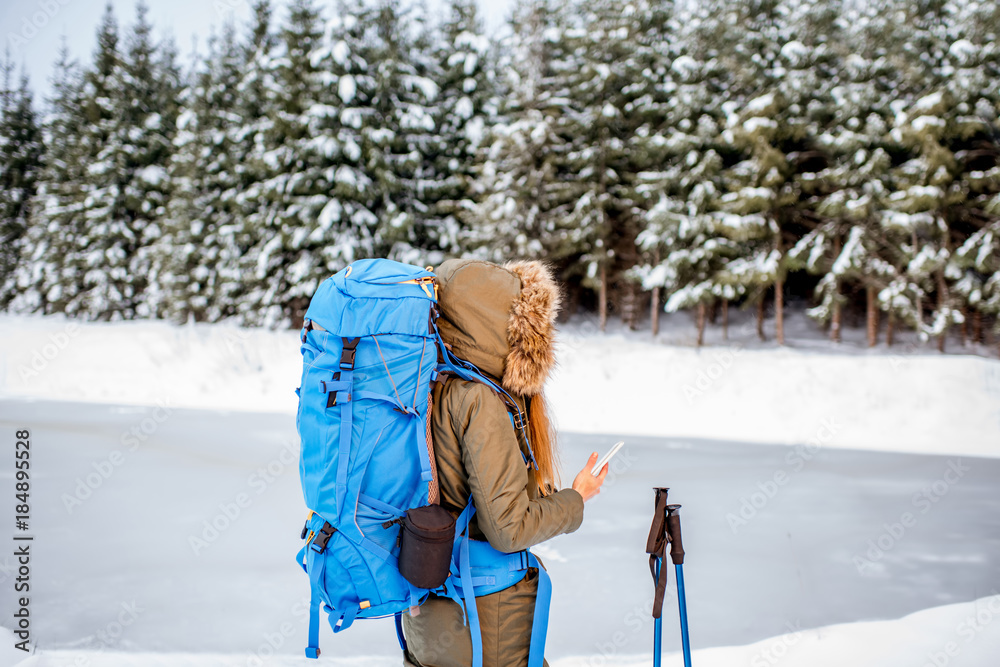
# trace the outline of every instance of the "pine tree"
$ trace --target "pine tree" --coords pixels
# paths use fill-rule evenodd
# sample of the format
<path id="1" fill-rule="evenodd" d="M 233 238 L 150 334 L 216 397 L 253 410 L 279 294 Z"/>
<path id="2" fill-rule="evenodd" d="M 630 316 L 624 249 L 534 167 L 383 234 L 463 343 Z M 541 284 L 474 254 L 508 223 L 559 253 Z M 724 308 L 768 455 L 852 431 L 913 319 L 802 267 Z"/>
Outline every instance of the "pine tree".
<path id="1" fill-rule="evenodd" d="M 242 221 L 236 195 L 241 186 L 236 159 L 239 122 L 239 84 L 243 74 L 244 56 L 233 25 L 227 22 L 219 38 L 210 40 L 208 58 L 183 96 L 184 110 L 179 119 L 174 153 L 170 166 L 170 181 L 174 187 L 164 220 L 165 232 L 156 250 L 156 275 L 160 291 L 157 311 L 175 320 L 215 321 L 237 315 L 236 304 L 240 290 L 239 264 L 242 254 L 238 239 Z"/>
<path id="2" fill-rule="evenodd" d="M 48 101 L 49 112 L 43 117 L 43 133 L 46 150 L 37 185 L 38 193 L 32 205 L 22 262 L 16 273 L 18 294 L 11 305 L 13 310 L 48 313 L 65 311 L 67 303 L 83 289 L 83 268 L 75 260 L 76 239 L 83 221 L 78 211 L 80 183 L 87 165 L 81 158 L 81 131 L 86 122 L 83 112 L 81 75 L 76 64 L 70 60 L 68 50 L 63 39 L 51 81 L 53 94 Z"/>
<path id="3" fill-rule="evenodd" d="M 897 267 L 899 275 L 883 292 L 880 299 L 891 316 L 919 320 L 922 335 L 936 337 L 942 352 L 949 327 L 963 320 L 961 311 L 952 296 L 946 273 L 953 247 L 945 212 L 950 206 L 960 205 L 965 195 L 954 185 L 959 168 L 948 141 L 956 120 L 955 98 L 945 88 L 946 71 L 944 67 L 948 51 L 947 14 L 944 2 L 904 3 L 901 9 L 907 13 L 906 25 L 912 26 L 905 36 L 897 62 L 902 73 L 901 86 L 893 103 L 894 125 L 890 135 L 896 150 L 903 153 L 905 160 L 893 170 L 889 194 L 880 221 L 891 263 Z M 924 324 L 922 315 L 924 294 L 934 299 L 934 319 Z"/>
<path id="4" fill-rule="evenodd" d="M 424 197 L 424 190 L 433 177 L 432 166 L 424 163 L 432 160 L 436 149 L 434 106 L 439 88 L 432 78 L 434 70 L 423 16 L 414 9 L 403 10 L 396 0 L 382 0 L 371 11 L 372 26 L 364 58 L 371 65 L 374 85 L 370 102 L 374 115 L 374 123 L 363 128 L 362 133 L 369 174 L 377 197 L 374 212 L 380 218 L 375 240 L 377 254 L 417 264 L 423 259 L 423 250 L 435 244 L 437 222 Z"/>
<path id="5" fill-rule="evenodd" d="M 698 309 L 698 344 L 703 343 L 706 308 L 721 300 L 724 310 L 728 302 L 742 295 L 739 285 L 724 280 L 724 266 L 739 253 L 739 245 L 722 234 L 713 213 L 715 200 L 721 187 L 720 126 L 724 119 L 719 92 L 727 89 L 728 81 L 718 62 L 719 37 L 725 29 L 721 3 L 700 3 L 680 8 L 673 32 L 644 31 L 647 57 L 640 58 L 641 70 L 635 77 L 647 91 L 632 103 L 640 121 L 630 143 L 630 153 L 646 156 L 645 170 L 638 173 L 636 189 L 640 198 L 653 203 L 645 206 L 645 227 L 638 240 L 646 252 L 647 263 L 636 271 L 646 289 L 653 289 L 654 329 L 655 335 L 660 299 L 658 290 L 664 289 L 668 297 L 664 308 L 669 312 L 690 308 Z M 655 26 L 665 23 L 652 12 L 647 20 Z M 659 6 L 660 15 L 667 13 L 667 8 Z"/>
<path id="6" fill-rule="evenodd" d="M 498 120 L 483 142 L 478 159 L 478 174 L 474 186 L 476 202 L 465 214 L 470 230 L 465 243 L 475 254 L 502 262 L 511 257 L 544 258 L 556 264 L 572 264 L 572 258 L 582 254 L 572 226 L 567 223 L 566 213 L 576 202 L 572 186 L 562 181 L 561 173 L 570 150 L 570 139 L 562 132 L 563 110 L 566 100 L 553 92 L 554 72 L 565 69 L 566 44 L 548 39 L 561 35 L 567 19 L 546 0 L 526 0 L 515 8 L 512 34 L 504 45 L 497 71 L 506 74 L 499 82 L 501 101 Z"/>
<path id="7" fill-rule="evenodd" d="M 317 218 L 324 205 L 322 192 L 329 191 L 331 184 L 323 173 L 325 162 L 318 139 L 310 130 L 310 113 L 320 101 L 320 79 L 312 54 L 322 36 L 320 15 L 311 0 L 297 0 L 288 7 L 288 16 L 281 30 L 279 46 L 265 65 L 268 69 L 266 82 L 269 107 L 265 122 L 266 131 L 254 157 L 266 177 L 254 190 L 258 206 L 247 218 L 257 245 L 249 252 L 251 289 L 249 309 L 258 323 L 272 325 L 295 320 L 296 314 L 304 312 L 309 297 L 299 289 L 309 287 L 307 279 L 312 271 L 312 259 L 303 247 L 310 233 L 310 223 Z"/>
<path id="8" fill-rule="evenodd" d="M 18 300 L 19 308 L 49 313 L 63 312 L 71 316 L 91 316 L 92 290 L 103 261 L 103 253 L 89 244 L 102 240 L 108 227 L 92 221 L 95 208 L 107 204 L 93 188 L 94 180 L 109 178 L 112 167 L 100 158 L 105 144 L 116 128 L 112 96 L 113 83 L 121 67 L 117 22 L 110 4 L 106 8 L 97 31 L 97 45 L 92 66 L 82 71 L 70 59 L 64 42 L 56 67 L 50 112 L 45 121 L 46 143 L 49 148 L 39 187 L 39 206 L 29 234 L 31 248 L 30 267 L 19 275 L 18 284 L 22 292 Z"/>
<path id="9" fill-rule="evenodd" d="M 948 54 L 946 59 L 944 84 L 954 103 L 956 118 L 947 137 L 948 149 L 954 152 L 958 172 L 952 188 L 962 196 L 962 204 L 949 207 L 946 217 L 954 250 L 945 269 L 951 297 L 962 310 L 962 341 L 983 342 L 983 317 L 997 314 L 1000 283 L 996 278 L 1000 258 L 999 253 L 998 203 L 1000 195 L 1000 172 L 997 165 L 1000 154 L 1000 127 L 997 116 L 1000 109 L 1000 92 L 994 84 L 1000 74 L 1000 52 L 996 47 L 1000 32 L 1000 8 L 994 3 L 975 0 L 948 3 Z"/>
<path id="10" fill-rule="evenodd" d="M 14 66 L 8 55 L 0 64 L 1 85 L 0 92 L 0 309 L 7 309 L 16 294 L 16 273 L 23 259 L 27 259 L 25 238 L 32 212 L 43 153 L 43 143 L 27 75 L 22 73 L 18 87 L 14 87 L 12 79 Z"/>
<path id="11" fill-rule="evenodd" d="M 260 212 L 264 203 L 261 193 L 272 169 L 263 159 L 273 123 L 274 105 L 273 64 L 279 42 L 273 23 L 273 8 L 270 0 L 254 0 L 252 19 L 242 45 L 242 65 L 244 73 L 237 85 L 237 104 L 235 122 L 229 124 L 227 132 L 237 185 L 235 189 L 222 192 L 220 204 L 224 209 L 233 211 L 240 222 L 232 231 L 235 236 L 234 242 L 238 257 L 223 263 L 219 277 L 224 286 L 216 295 L 215 311 L 224 317 L 233 312 L 246 324 L 259 321 L 256 302 L 248 296 L 257 286 L 253 249 L 263 245 L 262 236 L 265 230 L 260 224 Z"/>
<path id="12" fill-rule="evenodd" d="M 780 18 L 782 13 L 774 0 L 755 0 L 736 6 L 734 25 L 745 26 L 737 40 L 721 54 L 731 81 L 730 95 L 723 108 L 726 115 L 723 143 L 739 160 L 723 174 L 724 190 L 717 201 L 717 219 L 722 234 L 743 244 L 742 256 L 727 265 L 725 280 L 739 285 L 758 305 L 758 335 L 764 337 L 762 325 L 765 292 L 770 285 L 774 287 L 776 334 L 779 344 L 783 343 L 783 302 L 784 280 L 788 265 L 787 255 L 789 215 L 800 197 L 793 181 L 795 166 L 789 159 L 789 148 L 799 137 L 800 129 L 791 121 L 794 111 L 780 84 L 785 72 L 781 59 L 782 39 Z"/>
<path id="13" fill-rule="evenodd" d="M 789 251 L 788 256 L 794 266 L 822 276 L 816 290 L 818 305 L 807 313 L 820 322 L 829 322 L 831 340 L 841 340 L 842 312 L 849 291 L 860 284 L 869 296 L 884 288 L 886 282 L 858 268 L 872 266 L 890 268 L 875 255 L 863 259 L 857 253 L 866 248 L 878 253 L 878 225 L 891 159 L 885 148 L 885 136 L 888 129 L 891 92 L 897 87 L 886 56 L 894 40 L 892 16 L 886 1 L 845 6 L 843 27 L 830 26 L 824 32 L 836 32 L 842 39 L 825 39 L 831 55 L 827 65 L 838 80 L 837 86 L 826 91 L 822 105 L 832 116 L 825 126 L 813 130 L 821 168 L 812 179 L 814 186 L 807 195 L 807 218 L 813 225 Z M 848 254 L 840 259 L 851 233 L 855 235 Z M 873 346 L 876 320 L 868 322 Z M 869 312 L 874 318 L 878 311 L 869 307 Z"/>
<path id="14" fill-rule="evenodd" d="M 475 0 L 451 0 L 449 14 L 437 34 L 434 52 L 439 92 L 433 109 L 435 132 L 429 166 L 431 170 L 421 193 L 436 220 L 431 249 L 441 253 L 457 255 L 463 251 L 462 240 L 466 233 L 460 214 L 463 209 L 473 205 L 475 171 L 477 151 L 489 128 L 494 124 L 498 109 L 494 65 L 488 39 L 484 36 Z"/>
<path id="15" fill-rule="evenodd" d="M 176 114 L 177 76 L 171 44 L 158 51 L 152 40 L 152 29 L 147 19 L 148 8 L 142 3 L 137 5 L 136 21 L 127 34 L 125 53 L 119 52 L 117 24 L 109 4 L 100 29 L 95 63 L 85 76 L 84 101 L 89 124 L 83 129 L 83 149 L 90 162 L 81 189 L 84 226 L 77 241 L 74 255 L 86 266 L 84 292 L 66 307 L 69 311 L 104 320 L 154 315 L 145 300 L 151 265 L 150 245 L 161 235 L 158 220 L 164 214 L 167 195 L 166 163 L 169 159 Z"/>

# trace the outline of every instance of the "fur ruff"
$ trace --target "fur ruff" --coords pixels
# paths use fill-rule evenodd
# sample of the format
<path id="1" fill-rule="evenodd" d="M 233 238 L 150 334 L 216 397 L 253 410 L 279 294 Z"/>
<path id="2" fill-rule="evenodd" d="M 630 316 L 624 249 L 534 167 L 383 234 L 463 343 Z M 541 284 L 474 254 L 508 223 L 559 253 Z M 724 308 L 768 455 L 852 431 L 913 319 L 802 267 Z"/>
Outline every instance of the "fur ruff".
<path id="1" fill-rule="evenodd" d="M 548 267 L 539 261 L 520 261 L 507 263 L 504 267 L 517 275 L 521 281 L 521 292 L 513 302 L 507 325 L 507 337 L 509 348 L 502 384 L 508 390 L 524 396 L 531 396 L 541 393 L 545 381 L 555 364 L 555 323 L 561 301 L 559 288 Z"/>

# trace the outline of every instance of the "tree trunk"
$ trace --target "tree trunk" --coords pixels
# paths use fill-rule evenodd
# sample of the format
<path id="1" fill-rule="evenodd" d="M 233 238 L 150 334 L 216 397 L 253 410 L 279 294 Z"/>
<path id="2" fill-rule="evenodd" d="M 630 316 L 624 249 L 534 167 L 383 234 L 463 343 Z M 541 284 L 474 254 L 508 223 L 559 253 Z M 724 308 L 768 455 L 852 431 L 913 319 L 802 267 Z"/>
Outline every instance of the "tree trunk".
<path id="1" fill-rule="evenodd" d="M 651 320 L 652 334 L 654 337 L 658 336 L 660 321 L 660 292 L 661 288 L 658 286 L 653 288 L 651 296 Z"/>
<path id="2" fill-rule="evenodd" d="M 652 289 L 650 314 L 651 316 L 651 326 L 653 338 L 657 336 L 659 332 L 660 300 L 660 294 L 661 290 L 660 286 L 656 286 Z M 660 251 L 657 247 L 654 257 L 654 266 L 658 266 L 661 260 Z"/>
<path id="3" fill-rule="evenodd" d="M 973 317 L 972 330 L 972 341 L 975 345 L 983 342 L 982 313 L 979 309 L 973 311 L 972 319 Z"/>
<path id="4" fill-rule="evenodd" d="M 723 340 L 728 341 L 728 300 L 723 300 L 722 305 L 722 332 Z"/>
<path id="5" fill-rule="evenodd" d="M 701 347 L 704 342 L 704 333 L 706 321 L 706 306 L 703 302 L 698 304 L 697 313 L 697 326 L 698 330 L 697 339 L 697 347 Z"/>
<path id="6" fill-rule="evenodd" d="M 776 323 L 776 337 L 779 345 L 784 345 L 783 310 L 783 280 L 775 280 L 775 301 Z"/>
<path id="7" fill-rule="evenodd" d="M 947 286 L 944 277 L 943 270 L 939 270 L 936 277 L 937 281 L 938 295 L 937 305 L 939 313 L 943 309 L 947 301 Z M 946 339 L 948 331 L 948 326 L 946 325 L 939 336 L 937 345 L 939 352 L 945 352 Z"/>
<path id="8" fill-rule="evenodd" d="M 839 300 L 840 294 L 840 286 L 839 279 L 835 279 L 834 284 L 834 299 L 833 310 L 831 316 L 830 339 L 837 343 L 841 342 L 842 305 Z M 835 257 L 839 257 L 841 250 L 841 239 L 839 233 L 835 235 L 834 244 L 834 253 Z"/>
<path id="9" fill-rule="evenodd" d="M 923 321 L 923 302 L 922 297 L 918 294 L 915 305 L 917 321 L 916 331 L 918 335 L 918 340 L 922 329 Z M 915 249 L 920 247 L 918 236 L 916 231 L 914 230 L 911 235 L 911 243 L 913 244 L 913 248 Z"/>
<path id="10" fill-rule="evenodd" d="M 868 346 L 873 347 L 877 344 L 878 326 L 878 311 L 876 305 L 876 295 L 874 286 L 869 286 L 866 288 L 867 310 L 867 332 Z"/>
<path id="11" fill-rule="evenodd" d="M 602 263 L 600 271 L 599 307 L 599 325 L 602 332 L 606 331 L 607 315 L 607 271 L 606 266 Z"/>
<path id="12" fill-rule="evenodd" d="M 895 313 L 891 308 L 888 313 L 886 336 L 886 343 L 887 347 L 892 347 L 894 342 L 895 322 Z"/>
<path id="13" fill-rule="evenodd" d="M 634 283 L 629 282 L 620 291 L 621 307 L 620 311 L 623 322 L 628 326 L 629 330 L 635 330 L 638 317 L 637 313 L 638 309 L 637 296 Z"/>
<path id="14" fill-rule="evenodd" d="M 835 302 L 833 308 L 831 320 L 830 338 L 833 342 L 840 343 L 841 341 L 841 331 L 842 307 L 839 302 Z"/>
<path id="15" fill-rule="evenodd" d="M 960 327 L 961 344 L 964 349 L 968 344 L 968 331 L 969 309 L 965 306 L 962 310 L 963 316 L 963 321 Z"/>
<path id="16" fill-rule="evenodd" d="M 708 312 L 708 319 L 710 324 L 714 326 L 717 322 L 718 310 L 718 301 L 713 301 L 710 306 Z"/>
<path id="17" fill-rule="evenodd" d="M 766 341 L 766 338 L 763 327 L 765 311 L 765 295 L 762 293 L 758 302 L 757 315 L 757 332 L 758 336 L 761 341 Z"/>

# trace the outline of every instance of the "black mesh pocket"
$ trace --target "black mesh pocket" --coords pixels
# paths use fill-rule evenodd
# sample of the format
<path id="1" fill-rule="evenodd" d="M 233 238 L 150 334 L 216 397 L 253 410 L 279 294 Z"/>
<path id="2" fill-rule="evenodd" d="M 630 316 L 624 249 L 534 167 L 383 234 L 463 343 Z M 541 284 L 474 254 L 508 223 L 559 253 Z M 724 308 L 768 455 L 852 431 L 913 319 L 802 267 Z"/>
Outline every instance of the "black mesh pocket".
<path id="1" fill-rule="evenodd" d="M 400 554 L 398 560 L 400 572 L 404 578 L 416 587 L 427 589 L 436 589 L 444 583 L 449 572 L 455 532 L 455 520 L 450 513 L 439 505 L 428 505 L 407 510 L 402 522 Z"/>

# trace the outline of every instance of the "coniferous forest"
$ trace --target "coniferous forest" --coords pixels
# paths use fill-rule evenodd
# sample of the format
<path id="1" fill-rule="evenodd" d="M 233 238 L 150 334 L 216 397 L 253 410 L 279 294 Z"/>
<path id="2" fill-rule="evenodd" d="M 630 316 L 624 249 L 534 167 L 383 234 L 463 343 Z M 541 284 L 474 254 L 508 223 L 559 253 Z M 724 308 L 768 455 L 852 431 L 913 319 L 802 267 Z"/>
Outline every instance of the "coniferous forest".
<path id="1" fill-rule="evenodd" d="M 355 259 L 377 255 L 426 266 L 455 255 L 544 258 L 557 266 L 566 283 L 570 312 L 593 311 L 656 332 L 661 311 L 692 311 L 700 344 L 708 319 L 724 324 L 732 307 L 757 313 L 761 335 L 783 342 L 785 309 L 802 308 L 836 341 L 845 326 L 867 327 L 869 345 L 888 344 L 903 330 L 943 349 L 947 340 L 995 345 L 1000 332 L 1000 7 L 994 0 L 520 0 L 502 37 L 490 39 L 477 16 L 475 0 L 452 0 L 439 12 L 398 0 L 339 2 L 256 0 L 250 24 L 221 24 L 193 59 L 156 34 L 143 4 L 122 24 L 109 7 L 99 25 L 93 54 L 58 53 L 45 100 L 33 100 L 32 87 L 8 56 L 0 73 L 0 309 L 104 320 L 164 318 L 179 322 L 233 320 L 249 325 L 297 326 L 317 284 Z"/>

